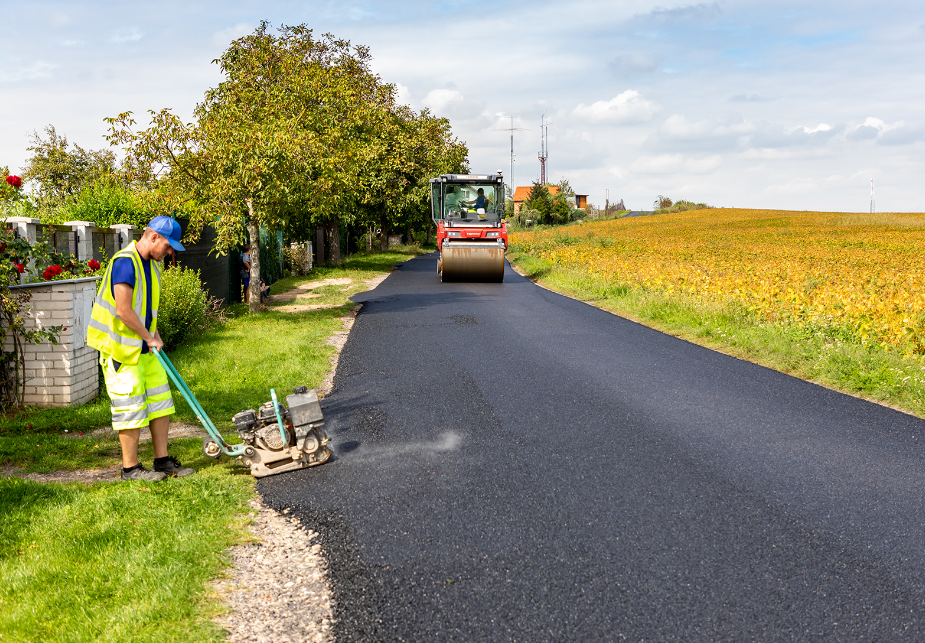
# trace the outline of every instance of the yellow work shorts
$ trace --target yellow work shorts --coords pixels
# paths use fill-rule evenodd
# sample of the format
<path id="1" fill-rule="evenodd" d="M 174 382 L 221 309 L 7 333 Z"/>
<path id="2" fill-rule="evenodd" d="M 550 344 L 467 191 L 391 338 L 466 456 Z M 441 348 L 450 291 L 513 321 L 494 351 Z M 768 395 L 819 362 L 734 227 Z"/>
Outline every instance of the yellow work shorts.
<path id="1" fill-rule="evenodd" d="M 117 371 L 111 357 L 101 353 L 100 360 L 107 390 L 111 400 L 112 423 L 114 430 L 136 429 L 148 426 L 151 420 L 174 413 L 175 409 L 166 372 L 152 352 L 141 354 L 137 365 L 120 364 Z"/>

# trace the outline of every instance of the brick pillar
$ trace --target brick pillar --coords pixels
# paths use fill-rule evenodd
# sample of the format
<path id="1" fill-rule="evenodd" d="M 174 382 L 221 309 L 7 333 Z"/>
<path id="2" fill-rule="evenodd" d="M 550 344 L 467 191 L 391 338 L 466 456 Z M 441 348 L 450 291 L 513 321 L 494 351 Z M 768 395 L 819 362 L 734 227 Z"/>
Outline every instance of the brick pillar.
<path id="1" fill-rule="evenodd" d="M 117 224 L 110 227 L 118 232 L 117 252 L 129 246 L 133 240 L 133 235 L 132 231 L 137 227 L 129 224 Z"/>
<path id="2" fill-rule="evenodd" d="M 74 229 L 76 236 L 76 256 L 78 260 L 84 261 L 93 258 L 92 235 L 92 228 L 95 227 L 95 222 L 83 221 L 68 221 L 63 224 L 70 226 Z"/>
<path id="3" fill-rule="evenodd" d="M 27 240 L 30 245 L 34 245 L 37 239 L 37 227 L 40 222 L 38 218 L 20 217 L 9 217 L 5 219 L 7 223 L 13 224 L 18 236 Z M 26 267 L 28 272 L 34 271 L 35 263 L 34 258 L 30 260 Z M 20 284 L 26 284 L 27 276 L 25 273 L 20 276 Z"/>
<path id="4" fill-rule="evenodd" d="M 25 238 L 29 241 L 30 245 L 35 243 L 37 236 L 37 226 L 40 220 L 36 218 L 20 217 L 10 217 L 5 219 L 7 223 L 13 224 L 20 238 Z"/>

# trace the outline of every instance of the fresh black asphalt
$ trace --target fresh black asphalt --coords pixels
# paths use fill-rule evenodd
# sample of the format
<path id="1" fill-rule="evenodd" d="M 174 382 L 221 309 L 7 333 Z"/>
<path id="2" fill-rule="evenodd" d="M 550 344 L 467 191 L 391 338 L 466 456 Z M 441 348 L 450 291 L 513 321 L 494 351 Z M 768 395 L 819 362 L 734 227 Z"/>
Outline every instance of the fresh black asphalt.
<path id="1" fill-rule="evenodd" d="M 259 480 L 258 488 L 269 506 L 288 509 L 321 534 L 336 600 L 336 641 L 925 641 L 925 421 L 704 349 L 540 288 L 507 268 L 503 284 L 441 284 L 432 254 L 406 262 L 376 289 L 354 298 L 364 303 L 340 358 L 334 389 L 323 405 L 335 456 L 327 465 Z"/>

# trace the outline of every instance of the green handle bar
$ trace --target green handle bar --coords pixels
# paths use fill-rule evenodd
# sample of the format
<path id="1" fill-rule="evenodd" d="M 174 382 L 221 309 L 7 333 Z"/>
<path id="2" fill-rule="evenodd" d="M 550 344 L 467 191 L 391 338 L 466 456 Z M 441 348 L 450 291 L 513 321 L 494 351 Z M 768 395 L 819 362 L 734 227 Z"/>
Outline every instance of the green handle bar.
<path id="1" fill-rule="evenodd" d="M 227 444 L 172 363 L 163 351 L 158 349 L 151 349 L 156 358 L 164 368 L 172 382 L 173 382 L 197 417 L 209 436 L 218 444 L 225 455 L 232 457 L 244 455 L 246 444 L 232 445 Z"/>

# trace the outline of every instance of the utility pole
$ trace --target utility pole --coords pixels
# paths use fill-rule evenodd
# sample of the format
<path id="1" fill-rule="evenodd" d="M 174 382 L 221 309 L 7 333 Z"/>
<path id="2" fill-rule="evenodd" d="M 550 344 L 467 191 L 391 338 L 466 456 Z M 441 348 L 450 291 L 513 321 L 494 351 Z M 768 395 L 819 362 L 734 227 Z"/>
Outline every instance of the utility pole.
<path id="1" fill-rule="evenodd" d="M 514 131 L 525 131 L 525 128 L 515 128 L 513 123 L 514 117 L 510 115 L 511 125 L 509 128 L 504 128 L 500 131 L 510 131 L 510 173 L 508 183 L 511 187 L 512 193 L 516 188 L 513 177 L 513 166 L 516 158 L 514 151 Z"/>

